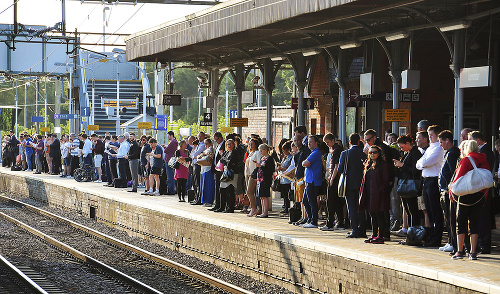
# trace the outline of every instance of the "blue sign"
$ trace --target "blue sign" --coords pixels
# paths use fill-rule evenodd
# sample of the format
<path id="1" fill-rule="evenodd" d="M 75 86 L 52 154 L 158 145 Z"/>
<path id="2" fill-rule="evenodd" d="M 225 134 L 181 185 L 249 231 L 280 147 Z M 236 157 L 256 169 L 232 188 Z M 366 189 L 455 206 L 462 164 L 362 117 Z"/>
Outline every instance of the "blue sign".
<path id="1" fill-rule="evenodd" d="M 168 115 L 155 115 L 155 130 L 161 130 L 166 131 L 168 127 Z"/>
<path id="2" fill-rule="evenodd" d="M 232 118 L 238 118 L 238 115 L 237 110 L 230 110 L 229 113 L 229 117 Z"/>
<path id="3" fill-rule="evenodd" d="M 54 114 L 54 119 L 79 119 L 79 115 L 77 114 Z"/>
<path id="4" fill-rule="evenodd" d="M 32 122 L 44 122 L 44 118 L 40 116 L 32 116 Z"/>
<path id="5" fill-rule="evenodd" d="M 86 117 L 90 116 L 90 111 L 91 113 L 90 107 L 81 107 L 81 111 L 80 112 L 81 116 L 86 116 Z"/>

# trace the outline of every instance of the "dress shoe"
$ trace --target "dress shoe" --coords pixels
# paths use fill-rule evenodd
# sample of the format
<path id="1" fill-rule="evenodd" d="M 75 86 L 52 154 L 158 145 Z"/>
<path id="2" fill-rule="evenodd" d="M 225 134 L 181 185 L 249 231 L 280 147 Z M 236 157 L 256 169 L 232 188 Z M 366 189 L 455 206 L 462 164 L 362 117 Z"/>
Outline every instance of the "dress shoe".
<path id="1" fill-rule="evenodd" d="M 136 194 L 137 190 L 135 189 L 136 190 L 132 189 L 134 190 L 129 190 L 126 192 L 135 192 Z"/>
<path id="2" fill-rule="evenodd" d="M 294 226 L 299 226 L 303 224 L 307 223 L 307 219 L 300 219 L 300 220 L 292 224 L 296 225 Z"/>
<path id="3" fill-rule="evenodd" d="M 216 212 L 223 212 L 226 210 L 224 208 L 220 208 L 216 210 L 213 211 Z"/>
<path id="4" fill-rule="evenodd" d="M 197 201 L 193 201 L 189 203 L 192 205 L 201 205 L 202 203 Z"/>
<path id="5" fill-rule="evenodd" d="M 215 206 L 207 210 L 211 211 L 215 211 L 219 209 L 219 207 Z"/>
<path id="6" fill-rule="evenodd" d="M 234 213 L 234 210 L 230 209 L 231 210 L 227 209 L 222 212 L 224 213 Z"/>

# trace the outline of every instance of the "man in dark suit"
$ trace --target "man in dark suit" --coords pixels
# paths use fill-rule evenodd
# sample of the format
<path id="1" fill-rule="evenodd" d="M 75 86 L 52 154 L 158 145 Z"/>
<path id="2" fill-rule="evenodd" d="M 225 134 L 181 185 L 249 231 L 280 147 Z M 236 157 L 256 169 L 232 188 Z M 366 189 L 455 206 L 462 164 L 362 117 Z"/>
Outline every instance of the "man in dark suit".
<path id="1" fill-rule="evenodd" d="M 491 253 L 491 232 L 492 222 L 494 221 L 494 217 L 491 213 L 491 206 L 493 193 L 493 189 L 490 189 L 488 193 L 485 204 L 482 208 L 482 212 L 480 217 L 479 224 L 478 250 L 483 254 L 487 254 Z M 468 134 L 468 139 L 476 141 L 479 147 L 479 152 L 484 153 L 487 157 L 488 164 L 489 164 L 491 169 L 493 169 L 495 165 L 495 156 L 492 150 L 491 145 L 486 142 L 484 134 L 478 131 L 474 131 Z"/>
<path id="2" fill-rule="evenodd" d="M 214 142 L 213 146 L 214 150 L 214 157 L 212 163 L 211 171 L 214 175 L 215 181 L 215 204 L 213 208 L 209 209 L 211 211 L 215 211 L 221 209 L 224 204 L 226 203 L 222 203 L 220 196 L 220 179 L 222 175 L 222 172 L 215 169 L 216 164 L 218 163 L 222 156 L 222 154 L 225 150 L 225 140 L 220 132 L 216 132 L 214 135 Z"/>
<path id="3" fill-rule="evenodd" d="M 347 238 L 366 238 L 366 229 L 364 224 L 365 220 L 364 213 L 359 211 L 358 208 L 359 192 L 362 180 L 364 169 L 364 162 L 368 156 L 363 151 L 363 147 L 359 146 L 360 136 L 354 133 L 349 136 L 349 141 L 351 145 L 350 149 L 342 152 L 339 161 L 339 174 L 343 173 L 345 168 L 347 168 L 346 175 L 346 201 L 348 210 L 348 214 L 352 229 L 352 233 L 347 236 Z"/>
<path id="4" fill-rule="evenodd" d="M 59 169 L 61 165 L 61 157 L 60 142 L 58 138 L 56 133 L 52 134 L 53 142 L 50 146 L 49 156 L 53 158 L 53 164 L 52 173 L 53 175 L 58 174 L 59 174 Z"/>

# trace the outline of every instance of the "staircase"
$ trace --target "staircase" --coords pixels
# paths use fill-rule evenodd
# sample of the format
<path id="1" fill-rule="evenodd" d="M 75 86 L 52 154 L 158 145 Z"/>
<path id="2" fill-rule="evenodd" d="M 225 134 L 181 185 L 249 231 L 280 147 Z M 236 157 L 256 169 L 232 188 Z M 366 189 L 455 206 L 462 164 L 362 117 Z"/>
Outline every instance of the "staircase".
<path id="1" fill-rule="evenodd" d="M 95 101 L 94 110 L 94 124 L 99 125 L 99 129 L 96 133 L 103 136 L 107 131 L 114 135 L 116 132 L 116 118 L 107 116 L 106 112 L 106 108 L 101 105 L 102 101 L 101 96 L 105 99 L 116 99 L 117 89 L 116 81 L 110 80 L 95 80 L 94 87 L 94 97 Z M 137 107 L 138 108 L 127 108 L 127 112 L 120 115 L 120 123 L 123 123 L 133 118 L 142 113 L 142 106 L 143 88 L 141 80 L 130 80 L 126 81 L 120 80 L 120 100 L 140 98 Z M 90 79 L 87 84 L 87 92 L 89 96 L 89 101 L 92 102 L 92 82 Z"/>

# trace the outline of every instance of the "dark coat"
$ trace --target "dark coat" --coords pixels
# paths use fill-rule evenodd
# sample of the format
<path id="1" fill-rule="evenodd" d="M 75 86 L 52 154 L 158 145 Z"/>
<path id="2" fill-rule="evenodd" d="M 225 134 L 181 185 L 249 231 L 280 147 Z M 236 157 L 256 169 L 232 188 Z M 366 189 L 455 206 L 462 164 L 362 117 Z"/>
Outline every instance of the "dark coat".
<path id="1" fill-rule="evenodd" d="M 489 164 L 490 167 L 490 171 L 494 166 L 495 162 L 495 156 L 493 152 L 490 144 L 486 143 L 479 149 L 479 153 L 482 153 L 486 155 L 488 164 Z"/>
<path id="2" fill-rule="evenodd" d="M 222 155 L 218 152 L 217 151 L 214 155 L 213 162 L 212 160 L 211 172 L 215 174 L 218 173 L 219 173 L 220 176 L 223 173 L 221 172 L 216 170 L 215 168 L 218 163 L 222 157 Z M 225 141 L 224 141 L 220 144 L 222 144 L 221 148 L 218 150 L 223 150 L 221 151 L 225 152 Z M 215 141 L 213 143 L 213 147 L 215 153 L 218 143 Z"/>
<path id="3" fill-rule="evenodd" d="M 448 190 L 448 187 L 451 182 L 453 176 L 457 167 L 459 161 L 460 153 L 459 147 L 454 146 L 445 152 L 444 163 L 441 170 L 439 181 L 440 189 L 443 190 Z"/>
<path id="4" fill-rule="evenodd" d="M 231 151 L 227 150 L 224 152 L 220 161 L 221 162 L 236 174 L 240 173 L 239 172 L 238 167 L 239 162 L 243 160 L 240 153 L 236 148 Z"/>
<path id="5" fill-rule="evenodd" d="M 399 170 L 399 178 L 402 179 L 420 179 L 421 177 L 421 171 L 416 168 L 416 162 L 422 157 L 422 153 L 419 151 L 417 146 L 413 146 L 411 150 L 407 153 L 405 153 L 401 159 L 403 165 Z"/>
<path id="6" fill-rule="evenodd" d="M 356 145 L 347 150 L 342 152 L 340 157 L 339 164 L 339 168 L 338 173 L 341 174 L 343 173 L 346 160 L 346 154 L 348 154 L 347 169 L 346 189 L 350 190 L 356 190 L 360 189 L 361 184 L 363 176 L 364 162 L 368 156 L 363 152 L 363 148 L 357 145 Z"/>
<path id="7" fill-rule="evenodd" d="M 369 188 L 370 191 L 366 191 L 365 186 L 365 178 L 366 174 L 363 175 L 359 197 L 359 211 L 368 210 L 371 212 L 382 212 L 390 210 L 390 191 L 391 189 L 389 183 L 390 180 L 388 164 L 384 162 L 383 166 L 376 167 L 371 174 Z M 367 201 L 369 197 L 369 207 L 366 207 Z"/>

